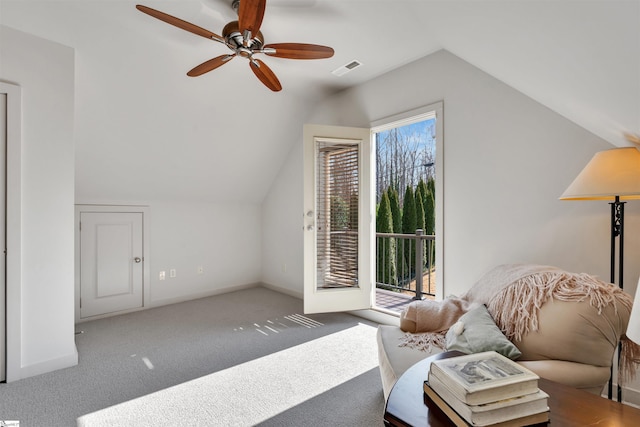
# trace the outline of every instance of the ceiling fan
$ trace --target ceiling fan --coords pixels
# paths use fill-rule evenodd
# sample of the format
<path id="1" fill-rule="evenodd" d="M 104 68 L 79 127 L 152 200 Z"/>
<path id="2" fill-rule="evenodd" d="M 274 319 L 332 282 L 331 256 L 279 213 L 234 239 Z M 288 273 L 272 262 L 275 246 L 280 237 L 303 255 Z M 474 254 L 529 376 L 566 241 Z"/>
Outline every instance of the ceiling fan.
<path id="1" fill-rule="evenodd" d="M 253 56 L 257 54 L 265 54 L 271 56 L 290 59 L 320 59 L 333 57 L 334 52 L 332 48 L 320 45 L 300 43 L 288 43 L 264 44 L 264 37 L 260 30 L 266 7 L 266 0 L 233 0 L 232 7 L 238 12 L 238 20 L 229 22 L 223 29 L 221 36 L 191 23 L 143 5 L 136 5 L 137 9 L 153 17 L 182 29 L 203 37 L 225 44 L 233 52 L 213 58 L 191 69 L 186 75 L 193 77 L 199 76 L 215 69 L 225 64 L 237 56 L 248 59 L 250 67 L 259 80 L 272 91 L 280 91 L 282 87 L 274 72 L 262 61 Z"/>

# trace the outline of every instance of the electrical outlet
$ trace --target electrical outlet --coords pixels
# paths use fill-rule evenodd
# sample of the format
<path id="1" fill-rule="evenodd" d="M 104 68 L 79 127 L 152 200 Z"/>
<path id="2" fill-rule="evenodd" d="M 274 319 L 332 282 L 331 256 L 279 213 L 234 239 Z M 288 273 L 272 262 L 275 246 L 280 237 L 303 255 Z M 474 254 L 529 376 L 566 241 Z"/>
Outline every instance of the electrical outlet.
<path id="1" fill-rule="evenodd" d="M 165 280 L 166 274 L 166 272 L 164 271 L 160 271 L 159 274 L 159 280 L 161 281 Z"/>
<path id="2" fill-rule="evenodd" d="M 170 278 L 175 278 L 176 276 L 176 269 L 170 269 Z"/>
<path id="3" fill-rule="evenodd" d="M 198 275 L 199 274 L 203 274 L 204 273 L 204 269 L 203 266 L 199 266 L 197 270 Z"/>

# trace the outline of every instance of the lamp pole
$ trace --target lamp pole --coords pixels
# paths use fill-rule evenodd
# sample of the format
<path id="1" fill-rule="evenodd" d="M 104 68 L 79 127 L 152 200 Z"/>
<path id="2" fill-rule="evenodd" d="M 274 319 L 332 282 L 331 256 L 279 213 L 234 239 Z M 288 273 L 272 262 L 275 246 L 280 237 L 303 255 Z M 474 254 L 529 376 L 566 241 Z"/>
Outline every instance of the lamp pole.
<path id="1" fill-rule="evenodd" d="M 615 285 L 616 267 L 616 237 L 618 240 L 618 286 L 622 289 L 624 288 L 623 281 L 624 276 L 623 273 L 624 238 L 623 234 L 624 228 L 624 206 L 625 202 L 620 202 L 620 196 L 616 194 L 614 202 L 610 202 L 611 208 L 611 248 L 610 271 L 610 282 Z M 608 385 L 608 398 L 612 400 L 613 364 L 611 365 L 611 378 Z M 621 386 L 618 380 L 617 385 L 617 401 L 621 403 Z M 621 342 L 618 342 L 618 351 L 617 364 L 619 370 L 621 347 Z"/>
<path id="2" fill-rule="evenodd" d="M 619 260 L 618 267 L 618 284 L 621 289 L 624 289 L 623 282 L 623 237 L 624 215 L 624 206 L 625 202 L 620 202 L 620 196 L 616 195 L 614 202 L 610 203 L 611 207 L 611 261 L 610 266 L 611 270 L 610 275 L 610 279 L 611 283 L 615 283 L 615 256 L 616 254 L 615 241 L 618 237 L 618 256 Z"/>

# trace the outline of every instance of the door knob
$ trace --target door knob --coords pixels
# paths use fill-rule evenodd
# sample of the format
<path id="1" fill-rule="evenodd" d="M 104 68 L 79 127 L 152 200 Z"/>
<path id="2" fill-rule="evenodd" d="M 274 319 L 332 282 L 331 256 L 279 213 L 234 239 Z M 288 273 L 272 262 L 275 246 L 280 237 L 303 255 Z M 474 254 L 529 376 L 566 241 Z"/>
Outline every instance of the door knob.
<path id="1" fill-rule="evenodd" d="M 135 263 L 139 263 L 141 262 L 141 258 L 139 257 L 135 257 L 134 259 Z"/>

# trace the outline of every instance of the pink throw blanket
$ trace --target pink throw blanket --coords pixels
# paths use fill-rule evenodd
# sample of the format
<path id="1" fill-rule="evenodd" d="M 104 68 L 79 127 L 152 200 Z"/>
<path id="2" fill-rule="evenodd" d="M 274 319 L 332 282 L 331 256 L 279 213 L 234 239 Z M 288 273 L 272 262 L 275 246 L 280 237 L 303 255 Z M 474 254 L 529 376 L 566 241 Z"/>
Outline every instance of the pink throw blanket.
<path id="1" fill-rule="evenodd" d="M 445 335 L 448 329 L 465 313 L 473 306 L 478 305 L 459 298 L 448 298 L 442 301 L 434 301 L 430 300 L 416 301 L 408 305 L 401 315 L 401 329 L 406 332 L 401 341 L 400 346 L 419 349 L 430 353 L 432 346 L 445 350 Z"/>
<path id="2" fill-rule="evenodd" d="M 446 332 L 462 315 L 468 311 L 472 303 L 464 299 L 451 297 L 441 301 L 426 300 L 413 302 L 407 306 L 401 317 L 401 328 L 406 332 L 416 333 L 421 332 Z"/>

